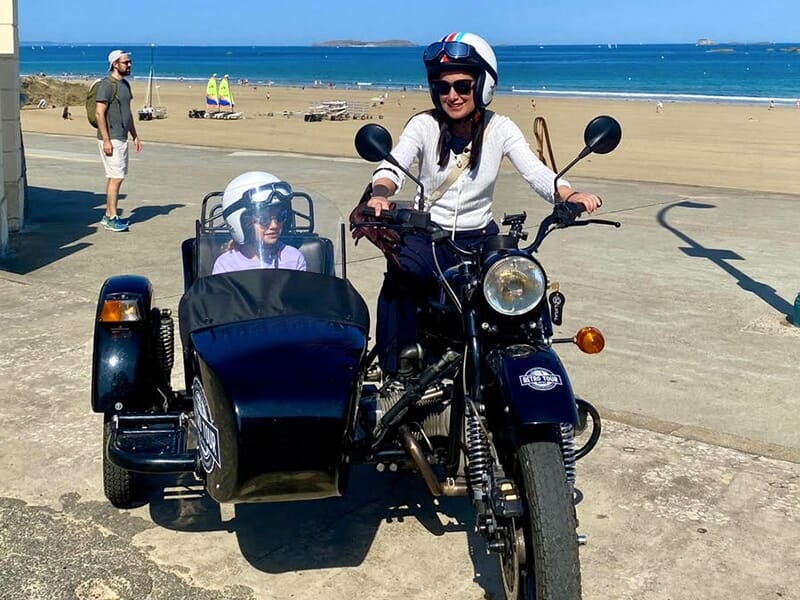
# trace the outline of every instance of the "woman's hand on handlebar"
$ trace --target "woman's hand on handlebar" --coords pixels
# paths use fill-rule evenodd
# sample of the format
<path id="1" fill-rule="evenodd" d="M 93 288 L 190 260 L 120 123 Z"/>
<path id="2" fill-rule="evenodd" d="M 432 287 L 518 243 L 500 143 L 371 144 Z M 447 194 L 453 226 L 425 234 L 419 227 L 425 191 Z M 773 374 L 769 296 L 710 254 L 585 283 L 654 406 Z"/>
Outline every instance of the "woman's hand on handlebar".
<path id="1" fill-rule="evenodd" d="M 568 188 L 563 191 L 559 188 L 559 193 L 562 199 L 566 201 L 582 204 L 585 208 L 586 212 L 590 214 L 602 206 L 602 200 L 599 196 L 590 193 L 575 191 Z"/>
<path id="2" fill-rule="evenodd" d="M 386 178 L 380 178 L 373 183 L 372 188 L 372 195 L 366 205 L 374 209 L 376 217 L 380 217 L 381 211 L 386 210 L 390 210 L 394 208 L 393 203 L 387 199 L 397 191 L 397 187 L 394 182 Z"/>
<path id="3" fill-rule="evenodd" d="M 392 204 L 387 197 L 383 196 L 373 196 L 367 201 L 367 206 L 374 209 L 376 217 L 380 217 L 381 211 L 386 210 L 392 210 Z"/>

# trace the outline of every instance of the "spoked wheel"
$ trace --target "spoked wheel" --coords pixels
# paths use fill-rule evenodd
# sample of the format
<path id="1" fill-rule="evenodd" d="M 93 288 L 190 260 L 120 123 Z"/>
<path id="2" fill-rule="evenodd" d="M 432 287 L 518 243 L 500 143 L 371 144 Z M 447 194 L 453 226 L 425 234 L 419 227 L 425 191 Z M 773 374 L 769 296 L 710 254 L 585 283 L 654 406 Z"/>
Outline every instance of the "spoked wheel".
<path id="1" fill-rule="evenodd" d="M 526 513 L 517 523 L 513 520 L 507 525 L 506 550 L 499 556 L 505 593 L 508 600 L 581 600 L 580 572 L 575 513 L 571 488 L 566 478 L 560 444 L 556 440 L 529 442 L 518 449 L 516 479 L 523 497 Z"/>
<path id="2" fill-rule="evenodd" d="M 112 423 L 108 421 L 104 423 L 103 438 L 103 454 L 102 458 L 103 472 L 104 493 L 113 506 L 120 508 L 129 508 L 138 504 L 143 496 L 142 489 L 142 483 L 140 475 L 134 472 L 121 468 L 110 461 L 106 451 L 111 433 Z"/>

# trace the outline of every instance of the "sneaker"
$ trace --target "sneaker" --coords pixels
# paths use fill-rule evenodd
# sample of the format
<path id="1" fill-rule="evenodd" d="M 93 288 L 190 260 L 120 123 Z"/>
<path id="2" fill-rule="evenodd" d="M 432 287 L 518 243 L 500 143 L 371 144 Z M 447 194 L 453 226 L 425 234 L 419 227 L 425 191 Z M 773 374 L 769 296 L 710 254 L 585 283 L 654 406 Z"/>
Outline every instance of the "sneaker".
<path id="1" fill-rule="evenodd" d="M 107 215 L 104 214 L 101 220 L 101 225 L 106 226 L 108 223 L 110 219 Z"/>
<path id="2" fill-rule="evenodd" d="M 129 223 L 120 219 L 120 218 L 115 216 L 110 218 L 104 217 L 103 221 L 103 225 L 106 230 L 117 232 L 122 232 L 128 230 L 129 226 Z"/>

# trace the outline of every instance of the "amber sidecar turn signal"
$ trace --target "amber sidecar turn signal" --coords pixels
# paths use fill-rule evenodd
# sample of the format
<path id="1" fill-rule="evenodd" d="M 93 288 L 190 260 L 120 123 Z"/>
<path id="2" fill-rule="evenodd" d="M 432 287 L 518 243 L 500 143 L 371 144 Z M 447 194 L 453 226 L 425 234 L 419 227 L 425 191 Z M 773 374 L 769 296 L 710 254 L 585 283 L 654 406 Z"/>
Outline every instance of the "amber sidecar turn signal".
<path id="1" fill-rule="evenodd" d="M 604 349 L 605 342 L 603 334 L 599 329 L 592 327 L 582 327 L 577 333 L 575 337 L 575 342 L 581 351 L 588 354 L 599 353 Z"/>
<path id="2" fill-rule="evenodd" d="M 127 322 L 140 321 L 141 317 L 137 301 L 133 300 L 105 299 L 99 318 L 100 322 Z"/>

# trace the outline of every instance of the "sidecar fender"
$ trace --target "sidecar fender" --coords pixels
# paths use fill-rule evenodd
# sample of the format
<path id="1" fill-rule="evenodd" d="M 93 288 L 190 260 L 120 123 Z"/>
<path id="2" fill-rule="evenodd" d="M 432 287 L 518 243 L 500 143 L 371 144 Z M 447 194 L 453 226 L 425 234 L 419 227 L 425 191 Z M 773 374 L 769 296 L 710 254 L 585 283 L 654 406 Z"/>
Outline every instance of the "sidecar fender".
<path id="1" fill-rule="evenodd" d="M 574 394 L 565 369 L 557 354 L 550 348 L 535 348 L 528 346 L 515 346 L 493 351 L 489 357 L 489 364 L 500 385 L 502 401 L 506 403 L 501 409 L 508 413 L 515 424 L 519 426 L 553 423 L 577 423 L 578 417 Z"/>
<path id="2" fill-rule="evenodd" d="M 120 404 L 127 409 L 131 409 L 144 400 L 150 387 L 148 350 L 149 346 L 148 334 L 149 314 L 152 303 L 152 288 L 149 279 L 136 275 L 121 275 L 107 279 L 100 290 L 95 318 L 92 364 L 91 406 L 93 411 L 105 413 L 114 411 L 114 405 Z M 105 300 L 116 300 L 134 302 L 139 319 L 127 321 L 104 321 L 101 317 Z"/>

